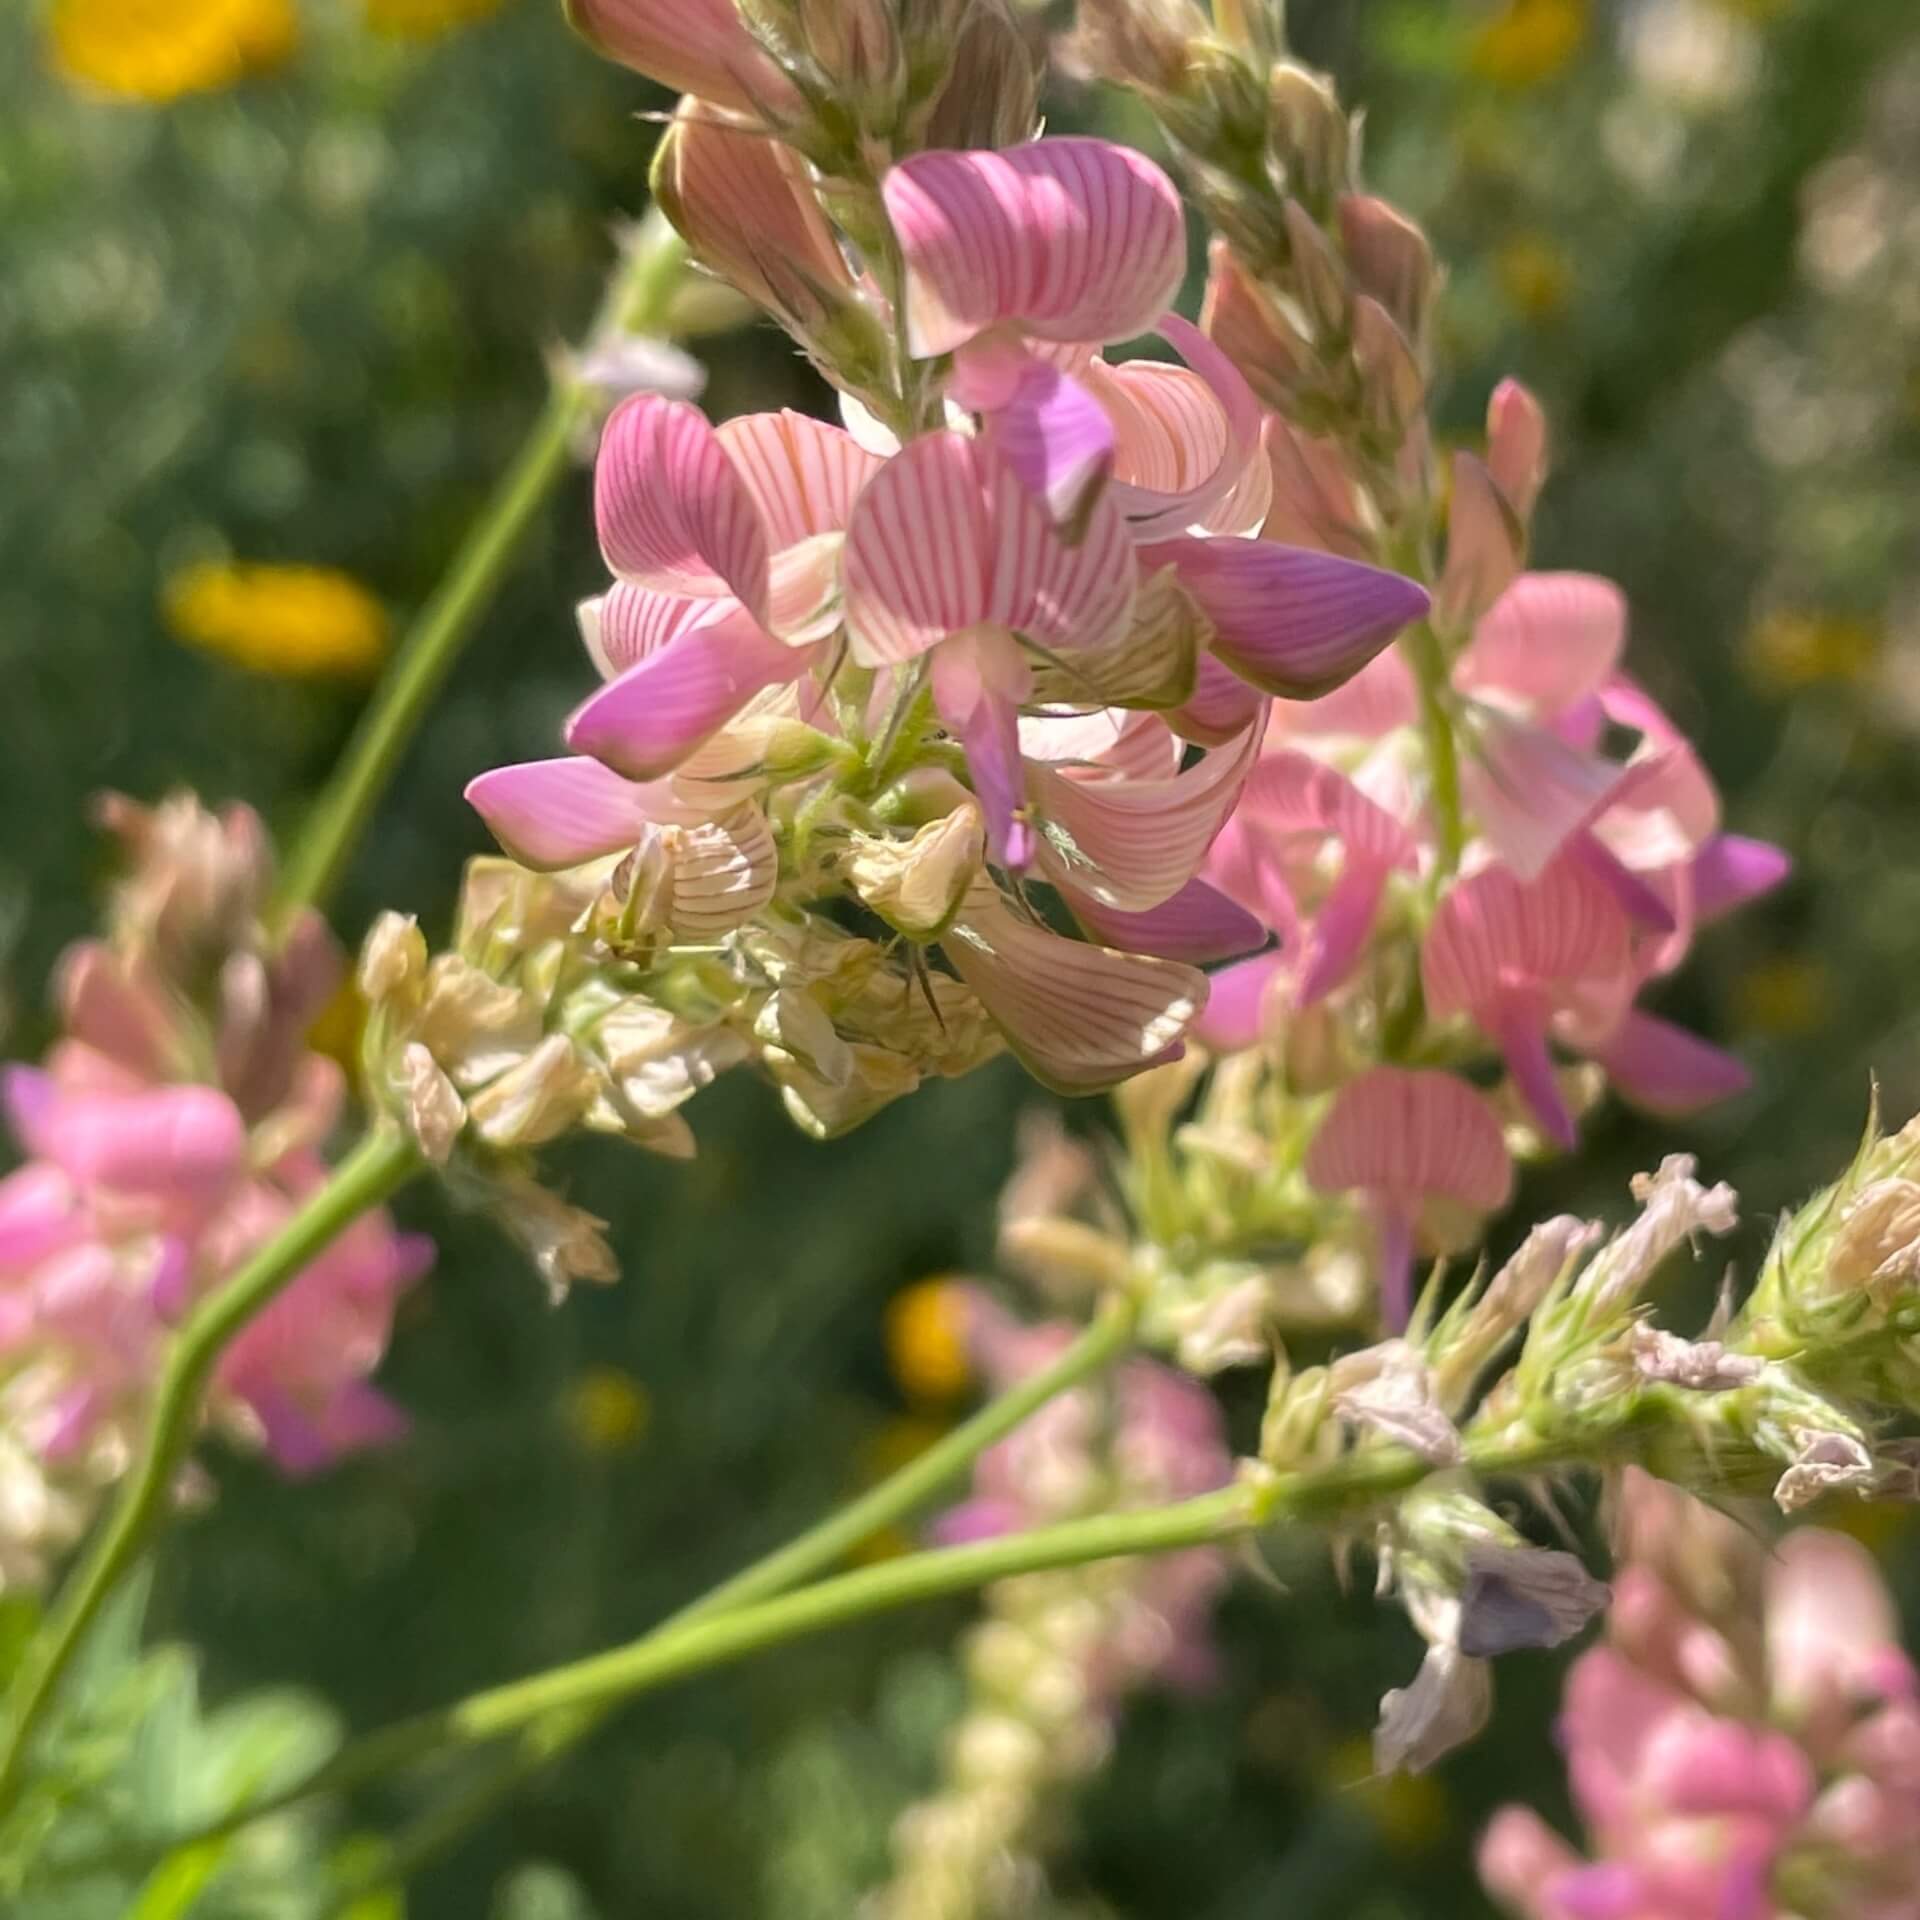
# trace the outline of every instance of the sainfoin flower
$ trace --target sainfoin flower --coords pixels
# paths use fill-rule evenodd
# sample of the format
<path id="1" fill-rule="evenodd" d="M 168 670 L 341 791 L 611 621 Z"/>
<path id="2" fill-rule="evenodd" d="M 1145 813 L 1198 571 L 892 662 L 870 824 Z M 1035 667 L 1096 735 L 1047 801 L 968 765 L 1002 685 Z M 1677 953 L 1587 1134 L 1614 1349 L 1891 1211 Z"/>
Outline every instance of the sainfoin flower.
<path id="1" fill-rule="evenodd" d="M 0 1184 L 0 1551 L 0 1586 L 34 1580 L 78 1531 L 99 1491 L 125 1469 L 170 1329 L 276 1231 L 327 1175 L 320 1152 L 345 1095 L 339 1067 L 305 1047 L 305 1031 L 340 979 L 340 960 L 319 920 L 303 919 L 277 953 L 259 938 L 257 916 L 267 878 L 260 824 L 242 808 L 216 817 L 182 796 L 149 813 L 117 802 L 112 814 L 134 856 L 107 940 L 82 942 L 63 958 L 57 982 L 62 1034 L 42 1066 L 5 1070 L 6 1121 L 28 1160 Z M 372 1211 L 308 1265 L 223 1355 L 210 1402 L 213 1420 L 297 1474 L 396 1436 L 404 1418 L 368 1381 L 385 1350 L 397 1298 L 426 1268 L 431 1248 Z"/>
<path id="2" fill-rule="evenodd" d="M 1504 1907 L 1527 1920 L 1584 1920 L 1590 1915 L 1676 1920 L 1709 1913 L 1730 1920 L 1841 1919 L 1908 1914 L 1920 1865 L 1920 1696 L 1890 1598 L 1868 1552 L 1850 1538 L 1813 1528 L 1790 1534 L 1771 1551 L 1685 1494 L 1631 1471 L 1624 1493 L 1621 1555 L 1607 1641 L 1579 1657 L 1568 1679 L 1560 1731 L 1575 1805 L 1589 1836 L 1585 1857 L 1529 1810 L 1512 1806 L 1498 1814 L 1480 1843 L 1481 1878 Z M 1756 1634 L 1741 1609 L 1752 1592 L 1762 1595 L 1763 1631 Z"/>

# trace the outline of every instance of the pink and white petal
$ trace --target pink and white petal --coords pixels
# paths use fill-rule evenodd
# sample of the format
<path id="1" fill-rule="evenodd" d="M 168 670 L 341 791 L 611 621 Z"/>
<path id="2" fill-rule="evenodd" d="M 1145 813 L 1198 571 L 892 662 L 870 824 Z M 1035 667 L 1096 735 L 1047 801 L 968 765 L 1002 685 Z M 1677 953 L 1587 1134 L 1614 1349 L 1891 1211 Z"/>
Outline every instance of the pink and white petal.
<path id="1" fill-rule="evenodd" d="M 1197 662 L 1194 691 L 1187 701 L 1164 716 L 1172 730 L 1182 738 L 1210 748 L 1223 745 L 1247 731 L 1272 704 L 1264 694 L 1211 655 L 1203 654 Z"/>
<path id="2" fill-rule="evenodd" d="M 1091 777 L 1117 776 L 1135 779 L 1165 779 L 1177 773 L 1182 755 L 1179 741 L 1158 714 L 1104 707 L 1086 713 L 1023 715 L 1020 724 L 1021 747 L 1026 758 L 1068 771 L 1082 770 Z"/>
<path id="3" fill-rule="evenodd" d="M 211 1086 L 177 1085 L 134 1094 L 70 1094 L 37 1069 L 11 1067 L 0 1078 L 0 1089 L 14 1135 L 34 1157 L 51 1161 L 81 1187 L 98 1186 L 132 1192 L 174 1195 L 201 1202 L 230 1184 L 244 1169 L 246 1126 L 232 1100 Z"/>
<path id="4" fill-rule="evenodd" d="M 1520 575 L 1479 622 L 1472 640 L 1453 667 L 1453 683 L 1462 692 L 1507 700 L 1534 718 L 1551 719 L 1598 692 L 1616 671 L 1626 643 L 1627 603 L 1619 586 L 1599 576 L 1573 572 L 1531 572 Z"/>
<path id="5" fill-rule="evenodd" d="M 1089 503 L 1071 542 L 1036 498 L 1002 461 L 990 457 L 991 526 L 985 619 L 1049 651 L 1067 651 L 1099 644 L 1125 632 L 1138 578 L 1133 547 L 1118 509 L 1104 496 Z"/>
<path id="6" fill-rule="evenodd" d="M 1547 421 L 1538 401 L 1521 383 L 1509 378 L 1498 383 L 1490 397 L 1487 419 L 1488 450 L 1487 463 L 1491 478 L 1522 520 L 1530 519 L 1548 468 Z"/>
<path id="7" fill-rule="evenodd" d="M 750 113 L 761 105 L 779 109 L 801 105 L 790 82 L 749 33 L 731 0 L 565 0 L 566 15 L 575 29 L 605 55 L 656 80 L 673 92 L 692 93 L 719 106 Z"/>
<path id="8" fill-rule="evenodd" d="M 68 949 L 58 965 L 54 988 L 65 1034 L 101 1053 L 142 1080 L 173 1078 L 179 1068 L 177 1015 L 155 984 L 136 970 L 135 963 L 122 961 L 101 941 L 83 941 Z"/>
<path id="9" fill-rule="evenodd" d="M 736 606 L 721 618 L 685 630 L 669 646 L 637 663 L 578 708 L 566 725 L 566 744 L 631 780 L 651 781 L 673 771 L 763 689 L 793 680 L 805 670 L 810 656 L 805 650 L 787 647 L 766 633 L 744 607 Z"/>
<path id="10" fill-rule="evenodd" d="M 1019 738 L 1019 683 L 1024 677 L 1024 664 L 1015 653 L 1009 663 L 1002 650 L 1011 645 L 1002 635 L 958 635 L 934 651 L 931 666 L 931 685 L 935 707 L 946 727 L 958 737 L 966 754 L 969 774 L 986 822 L 988 845 L 995 860 L 1014 873 L 1024 872 L 1034 859 L 1035 845 L 1033 827 L 1026 813 L 1027 773 Z"/>
<path id="11" fill-rule="evenodd" d="M 1298 750 L 1284 747 L 1265 751 L 1249 776 L 1240 803 L 1239 821 L 1251 833 L 1263 829 L 1282 835 L 1307 833 L 1336 836 L 1352 854 L 1387 868 L 1410 871 L 1418 864 L 1418 844 L 1404 824 L 1333 765 Z"/>
<path id="12" fill-rule="evenodd" d="M 1181 537 L 1142 547 L 1139 562 L 1145 571 L 1169 563 L 1214 629 L 1213 653 L 1243 678 L 1268 693 L 1295 699 L 1315 699 L 1350 679 L 1430 605 L 1423 587 L 1391 571 L 1309 550 L 1231 538 Z"/>
<path id="13" fill-rule="evenodd" d="M 1368 1070 L 1340 1090 L 1308 1148 L 1303 1166 L 1309 1183 L 1321 1192 L 1364 1190 L 1405 1202 L 1442 1196 L 1482 1213 L 1503 1207 L 1511 1195 L 1514 1174 L 1498 1121 L 1481 1095 L 1452 1073 L 1381 1066 Z"/>
<path id="14" fill-rule="evenodd" d="M 1792 870 L 1792 857 L 1783 849 L 1765 841 L 1720 832 L 1701 846 L 1692 863 L 1693 908 L 1699 924 L 1708 924 L 1784 884 Z"/>
<path id="15" fill-rule="evenodd" d="M 1525 534 L 1480 460 L 1464 452 L 1455 452 L 1452 464 L 1452 488 L 1445 564 L 1436 600 L 1436 618 L 1449 633 L 1471 627 L 1495 604 L 1518 574 Z"/>
<path id="16" fill-rule="evenodd" d="M 596 522 L 604 558 L 615 575 L 634 584 L 699 598 L 737 597 L 757 614 L 765 614 L 770 548 L 756 501 L 711 425 L 695 406 L 649 394 L 631 396 L 614 410 L 603 431 L 594 476 Z"/>
<path id="17" fill-rule="evenodd" d="M 1273 990 L 1283 979 L 1289 962 L 1286 954 L 1278 951 L 1257 955 L 1227 966 L 1209 976 L 1208 1002 L 1193 1024 L 1192 1037 L 1215 1053 L 1241 1052 L 1259 1043 L 1266 1032 L 1266 1013 Z"/>
<path id="18" fill-rule="evenodd" d="M 1013 913 L 990 886 L 973 893 L 941 948 L 1035 1077 L 1058 1092 L 1075 1095 L 1101 1091 L 1170 1056 L 1207 997 L 1207 977 L 1186 965 L 1062 938 Z"/>
<path id="19" fill-rule="evenodd" d="M 853 659 L 866 666 L 896 665 L 991 617 L 992 576 L 1009 562 L 992 544 L 986 492 L 974 444 L 955 433 L 922 435 L 884 465 L 858 496 L 849 525 L 842 567 L 848 637 Z M 1032 514 L 1051 536 L 1043 508 L 1031 505 Z"/>
<path id="20" fill-rule="evenodd" d="M 1042 825 L 1041 865 L 1055 880 L 1072 886 L 1105 906 L 1136 913 L 1162 904 L 1193 878 L 1232 810 L 1258 753 L 1260 730 L 1256 724 L 1237 741 L 1207 754 L 1196 765 L 1162 781 L 1074 780 L 1042 765 L 1028 769 L 1028 790 Z"/>
<path id="21" fill-rule="evenodd" d="M 1575 833 L 1567 844 L 1567 857 L 1604 881 L 1626 913 L 1640 925 L 1662 935 L 1673 935 L 1680 925 L 1673 907 L 1653 880 L 1641 876 L 1589 830 Z"/>
<path id="22" fill-rule="evenodd" d="M 778 881 L 778 854 L 767 820 L 758 807 L 747 804 L 723 819 L 684 828 L 677 832 L 669 914 L 674 934 L 692 941 L 711 939 L 747 922 L 771 901 Z"/>
<path id="23" fill-rule="evenodd" d="M 772 550 L 776 553 L 822 534 L 845 532 L 860 491 L 885 462 L 882 456 L 861 446 L 849 432 L 789 409 L 732 418 L 717 429 L 716 436 L 756 507 Z"/>
<path id="24" fill-rule="evenodd" d="M 1072 343 L 1117 341 L 1147 330 L 1170 303 L 1186 270 L 1184 219 L 1178 194 L 1161 169 L 1134 150 L 1091 138 L 1063 136 L 1002 151 L 940 151 L 915 155 L 891 169 L 881 192 L 908 274 L 905 313 L 909 350 L 919 359 L 949 352 L 992 326 L 1010 321 L 1042 339 Z"/>
<path id="25" fill-rule="evenodd" d="M 1263 949 L 1269 937 L 1265 926 L 1223 893 L 1196 878 L 1158 906 L 1136 913 L 1107 907 L 1068 884 L 1061 891 L 1077 922 L 1101 945 L 1201 965 L 1239 959 Z"/>
<path id="26" fill-rule="evenodd" d="M 673 811 L 665 786 L 631 782 L 590 757 L 569 757 L 505 766 L 477 776 L 466 788 L 466 796 L 504 849 L 516 859 L 538 870 L 559 870 L 633 847 L 665 801 Z"/>
<path id="27" fill-rule="evenodd" d="M 1632 1104 L 1662 1116 L 1684 1116 L 1748 1090 L 1752 1076 L 1737 1057 L 1668 1022 L 1632 1009 L 1604 1041 L 1581 1049 L 1605 1068 L 1616 1090 Z"/>
<path id="28" fill-rule="evenodd" d="M 1536 879 L 1569 841 L 1602 813 L 1621 789 L 1623 771 L 1615 764 L 1571 746 L 1554 733 L 1480 702 L 1468 705 L 1462 788 L 1471 815 L 1504 862 L 1525 881 Z"/>
<path id="29" fill-rule="evenodd" d="M 604 595 L 581 602 L 576 615 L 589 657 L 604 680 L 610 680 L 661 650 L 690 628 L 716 620 L 738 604 L 733 600 L 686 596 L 617 581 Z"/>

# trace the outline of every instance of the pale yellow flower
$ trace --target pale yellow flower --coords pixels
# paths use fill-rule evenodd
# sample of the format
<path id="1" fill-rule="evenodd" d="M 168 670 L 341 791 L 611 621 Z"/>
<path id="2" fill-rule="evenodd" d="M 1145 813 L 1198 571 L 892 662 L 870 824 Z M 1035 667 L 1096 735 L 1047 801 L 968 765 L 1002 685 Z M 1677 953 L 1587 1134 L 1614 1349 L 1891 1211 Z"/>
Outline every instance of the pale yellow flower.
<path id="1" fill-rule="evenodd" d="M 1847 616 L 1778 608 L 1762 617 L 1748 632 L 1743 652 L 1750 678 L 1773 691 L 1793 691 L 1826 681 L 1858 683 L 1871 673 L 1879 652 L 1880 636 L 1872 624 Z"/>
<path id="2" fill-rule="evenodd" d="M 428 41 L 462 29 L 497 12 L 505 0 L 364 0 L 363 19 L 369 31 L 381 36 L 404 40 Z"/>
<path id="3" fill-rule="evenodd" d="M 367 674 L 381 662 L 388 640 L 388 617 L 373 595 L 349 575 L 330 569 L 292 565 L 205 562 L 186 567 L 166 581 L 161 600 L 167 624 L 178 638 L 254 671 L 289 677 Z"/>
<path id="4" fill-rule="evenodd" d="M 1499 247 L 1494 257 L 1494 271 L 1512 307 L 1531 321 L 1545 321 L 1554 318 L 1566 308 L 1571 286 L 1571 267 L 1566 255 L 1543 236 L 1520 233 Z"/>
<path id="5" fill-rule="evenodd" d="M 886 1309 L 885 1338 L 889 1364 L 896 1380 L 910 1401 L 939 1404 L 959 1398 L 971 1384 L 972 1372 L 967 1349 L 964 1296 L 953 1284 L 937 1278 L 915 1284 L 893 1298 Z"/>
<path id="6" fill-rule="evenodd" d="M 1520 90 L 1541 85 L 1562 73 L 1583 49 L 1589 25 L 1589 0 L 1508 0 L 1475 32 L 1469 48 L 1469 63 L 1475 74 L 1496 84 Z"/>
<path id="7" fill-rule="evenodd" d="M 298 42 L 298 22 L 291 0 L 55 0 L 47 21 L 47 57 L 54 70 L 72 84 L 116 97 L 164 104 L 191 93 L 225 88 L 286 61 Z"/>

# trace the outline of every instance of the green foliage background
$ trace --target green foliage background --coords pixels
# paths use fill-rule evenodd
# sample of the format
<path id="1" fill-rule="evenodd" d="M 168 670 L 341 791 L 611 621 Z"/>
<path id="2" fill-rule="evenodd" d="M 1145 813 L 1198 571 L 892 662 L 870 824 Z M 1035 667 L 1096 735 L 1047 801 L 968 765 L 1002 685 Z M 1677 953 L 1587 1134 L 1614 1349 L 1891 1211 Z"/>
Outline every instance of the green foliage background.
<path id="1" fill-rule="evenodd" d="M 1631 58 L 1628 10 L 1595 4 L 1574 58 L 1524 86 L 1498 76 L 1487 33 L 1506 9 L 1458 0 L 1322 0 L 1293 8 L 1298 43 L 1367 105 L 1373 180 L 1431 223 L 1451 267 L 1442 429 L 1470 434 L 1494 378 L 1517 371 L 1548 401 L 1558 446 L 1535 559 L 1617 575 L 1635 603 L 1634 663 L 1698 738 L 1736 828 L 1785 840 L 1801 868 L 1782 897 L 1708 938 L 1665 1009 L 1746 1049 L 1759 1085 L 1688 1138 L 1749 1200 L 1751 1254 L 1768 1215 L 1835 1170 L 1857 1135 L 1873 1070 L 1895 1115 L 1920 1105 L 1912 977 L 1920 940 L 1920 542 L 1920 19 L 1908 0 L 1697 0 L 1759 49 L 1750 87 L 1726 103 L 1676 105 Z M 43 70 L 31 8 L 0 17 L 0 993 L 8 1052 L 39 1045 L 46 964 L 88 922 L 100 860 L 82 805 L 99 785 L 248 797 L 288 831 L 352 721 L 353 693 L 251 678 L 170 643 L 155 598 L 169 568 L 206 550 L 345 566 L 401 613 L 418 602 L 538 403 L 542 353 L 586 316 L 614 220 L 640 203 L 655 95 L 577 47 L 541 0 L 423 49 L 392 46 L 315 0 L 299 57 L 278 76 L 161 110 L 80 99 Z M 614 1221 L 627 1279 L 556 1312 L 496 1237 L 414 1195 L 404 1210 L 441 1237 L 439 1269 L 407 1310 L 386 1381 L 418 1419 L 411 1444 L 291 1493 L 253 1463 L 220 1459 L 218 1502 L 178 1532 L 157 1574 L 149 1626 L 197 1647 L 209 1701 L 295 1684 L 362 1726 L 632 1633 L 860 1485 L 903 1412 L 880 1348 L 883 1302 L 923 1274 L 981 1263 L 1025 1085 L 1005 1066 L 922 1094 L 843 1143 L 806 1144 L 753 1085 L 722 1085 L 694 1111 L 704 1152 L 690 1169 L 587 1147 L 563 1157 L 570 1189 Z M 1354 1743 L 1415 1657 L 1404 1623 L 1335 1585 L 1314 1548 L 1278 1548 L 1286 1589 L 1243 1581 L 1222 1611 L 1225 1683 L 1206 1699 L 1142 1701 L 1079 1817 L 1060 1883 L 1136 1920 L 1477 1914 L 1467 1849 L 1486 1809 L 1510 1796 L 1559 1810 L 1548 1734 L 1555 1670 L 1540 1658 L 1508 1663 L 1494 1732 L 1419 1791 L 1354 1788 Z M 943 1654 L 963 1609 L 898 1617 L 652 1698 L 502 1813 L 410 1896 L 421 1920 L 764 1916 L 844 1920 L 884 1873 L 888 1821 L 929 1779 L 958 1684 Z M 389 797 L 339 913 L 349 937 L 387 903 L 444 925 L 459 859 L 483 844 L 458 790 L 479 767 L 544 751 L 584 683 L 569 607 L 598 577 L 579 479 L 544 525 Z M 1624 1176 L 1677 1142 L 1616 1114 L 1579 1165 L 1531 1181 L 1520 1210 L 1619 1206 Z M 714 342 L 710 402 L 720 411 L 818 399 L 777 335 Z M 573 1414 L 583 1373 L 614 1367 L 636 1382 L 651 1416 L 628 1445 L 588 1445 Z M 151 1912 L 278 1914 L 252 1880 Z M 1124 102 L 1063 96 L 1057 116 L 1148 138 Z M 325 1736 L 282 1697 L 278 1729 L 289 1742 Z M 351 1810 L 364 1827 L 414 1804 L 400 1791 Z M 1908 1577 L 1914 1557 L 1896 1521 L 1869 1517 Z"/>

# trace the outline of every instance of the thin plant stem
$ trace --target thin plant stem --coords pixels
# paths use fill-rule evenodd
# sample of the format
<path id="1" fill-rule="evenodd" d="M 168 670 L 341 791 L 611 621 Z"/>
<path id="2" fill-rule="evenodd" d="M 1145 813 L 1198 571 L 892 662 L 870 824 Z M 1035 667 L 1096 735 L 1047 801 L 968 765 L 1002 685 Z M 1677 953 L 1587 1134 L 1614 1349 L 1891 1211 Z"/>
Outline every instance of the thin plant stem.
<path id="1" fill-rule="evenodd" d="M 1465 831 L 1457 740 L 1445 700 L 1447 669 L 1444 652 L 1432 628 L 1424 623 L 1408 633 L 1404 642 L 1418 685 L 1422 729 L 1431 780 L 1431 796 L 1438 843 L 1437 880 L 1456 873 L 1464 849 Z"/>
<path id="2" fill-rule="evenodd" d="M 22 1783 L 29 1750 L 62 1681 L 97 1614 L 169 1516 L 177 1475 L 196 1434 L 206 1386 L 227 1343 L 352 1222 L 395 1192 L 422 1164 L 413 1142 L 396 1130 L 380 1129 L 366 1135 L 273 1239 L 191 1312 L 169 1346 L 138 1463 L 80 1563 L 69 1574 L 50 1614 L 27 1651 L 8 1695 L 0 1737 L 0 1813 L 12 1805 Z"/>
<path id="3" fill-rule="evenodd" d="M 706 1618 L 784 1593 L 834 1566 L 863 1542 L 920 1509 L 962 1476 L 979 1456 L 1053 1399 L 1106 1369 L 1131 1348 L 1139 1310 L 1132 1300 L 1112 1299 L 1054 1363 L 1017 1384 L 852 1503 L 716 1586 L 651 1630 L 644 1645 Z M 535 1725 L 510 1748 L 399 1832 L 385 1857 L 352 1882 L 346 1903 L 382 1888 L 399 1886 L 436 1858 L 539 1771 L 588 1738 L 610 1710 L 601 1708 L 586 1712 L 574 1710 Z"/>
<path id="4" fill-rule="evenodd" d="M 600 402 L 601 389 L 557 361 L 547 401 L 471 526 L 441 580 L 413 623 L 287 857 L 277 907 L 281 926 L 307 906 L 323 909 L 338 886 L 395 768 L 468 637 L 493 601 L 534 521 L 566 472 L 579 429 Z M 590 345 L 614 332 L 660 331 L 687 258 L 684 244 L 657 209 L 651 211 L 624 252 L 587 339 Z"/>

